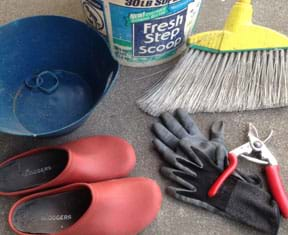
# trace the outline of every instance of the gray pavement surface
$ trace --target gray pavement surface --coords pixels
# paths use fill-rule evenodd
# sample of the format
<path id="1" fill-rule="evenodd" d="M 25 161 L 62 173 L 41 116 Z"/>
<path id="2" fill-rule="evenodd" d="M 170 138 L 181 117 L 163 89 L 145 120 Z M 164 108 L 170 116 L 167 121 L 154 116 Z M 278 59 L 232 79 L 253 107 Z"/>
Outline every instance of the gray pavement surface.
<path id="1" fill-rule="evenodd" d="M 202 210 L 176 201 L 164 194 L 164 190 L 168 182 L 159 175 L 158 171 L 161 161 L 151 145 L 152 136 L 149 129 L 151 124 L 155 119 L 140 111 L 135 104 L 135 100 L 161 76 L 159 74 L 147 77 L 147 74 L 152 74 L 173 67 L 173 62 L 161 66 L 143 69 L 138 69 L 125 67 L 121 68 L 120 78 L 89 119 L 81 128 L 68 135 L 52 139 L 35 139 L 9 136 L 0 134 L 0 161 L 16 154 L 35 147 L 61 143 L 87 136 L 101 134 L 117 135 L 127 139 L 135 147 L 137 154 L 137 165 L 131 176 L 142 176 L 154 178 L 161 186 L 164 197 L 162 209 L 157 219 L 142 233 L 146 235 L 186 235 L 190 234 L 211 235 L 229 234 L 234 235 L 247 234 L 254 235 L 261 234 L 248 227 Z M 224 120 L 226 124 L 226 131 L 225 135 L 228 148 L 232 148 L 238 146 L 246 141 L 247 123 L 252 121 L 259 129 L 261 134 L 266 135 L 272 128 L 275 132 L 274 137 L 269 144 L 282 168 L 282 176 L 287 190 L 288 186 L 288 108 L 274 109 L 239 113 L 203 114 L 193 115 L 201 127 L 205 132 L 214 120 Z M 14 19 L 26 16 L 42 14 L 64 15 L 83 20 L 84 17 L 78 0 L 0 0 L 0 24 L 4 24 Z M 288 34 L 288 9 L 287 0 L 272 1 L 268 0 L 255 0 L 255 22 L 273 28 L 278 31 Z M 234 0 L 205 0 L 197 28 L 197 32 L 221 28 Z M 0 197 L 0 235 L 13 235 L 6 222 L 8 211 L 15 199 Z M 247 172 L 260 172 L 260 167 L 241 161 L 240 168 Z M 288 234 L 288 222 L 283 220 L 279 231 L 280 235 Z"/>

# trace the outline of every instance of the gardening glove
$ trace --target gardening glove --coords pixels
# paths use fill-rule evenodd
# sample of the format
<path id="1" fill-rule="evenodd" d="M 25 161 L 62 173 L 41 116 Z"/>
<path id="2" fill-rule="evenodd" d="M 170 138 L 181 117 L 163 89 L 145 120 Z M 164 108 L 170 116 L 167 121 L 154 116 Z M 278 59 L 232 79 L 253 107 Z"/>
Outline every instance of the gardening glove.
<path id="1" fill-rule="evenodd" d="M 158 138 L 174 151 L 177 150 L 177 147 L 180 140 L 184 138 L 189 138 L 195 147 L 199 149 L 205 153 L 220 169 L 224 170 L 228 166 L 227 154 L 228 152 L 225 146 L 224 139 L 224 124 L 222 121 L 213 123 L 210 129 L 210 137 L 206 138 L 200 130 L 195 122 L 187 112 L 181 109 L 176 109 L 174 116 L 167 112 L 160 115 L 160 122 L 152 124 L 152 130 L 157 138 Z M 244 181 L 256 184 L 262 187 L 262 180 L 256 175 L 250 175 L 248 176 L 238 170 L 236 170 L 234 174 L 238 177 Z M 180 151 L 178 148 L 178 154 L 181 155 Z"/>
<path id="2" fill-rule="evenodd" d="M 155 146 L 163 158 L 172 167 L 161 167 L 161 174 L 165 177 L 179 184 L 179 187 L 168 186 L 167 193 L 178 200 L 200 207 L 250 226 L 263 232 L 274 235 L 277 234 L 280 222 L 280 214 L 279 209 L 276 203 L 271 197 L 271 195 L 259 187 L 243 181 L 232 175 L 227 179 L 215 197 L 209 199 L 208 192 L 210 188 L 222 171 L 211 159 L 206 153 L 193 144 L 190 138 L 184 138 L 179 142 L 178 146 L 186 156 L 181 156 L 171 149 L 158 139 L 154 139 Z"/>

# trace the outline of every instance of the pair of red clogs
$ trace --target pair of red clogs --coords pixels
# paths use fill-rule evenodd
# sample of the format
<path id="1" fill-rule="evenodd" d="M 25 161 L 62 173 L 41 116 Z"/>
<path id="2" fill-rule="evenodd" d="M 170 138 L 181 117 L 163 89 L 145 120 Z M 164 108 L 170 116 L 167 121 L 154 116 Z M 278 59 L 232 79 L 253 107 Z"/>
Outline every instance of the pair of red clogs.
<path id="1" fill-rule="evenodd" d="M 136 159 L 133 147 L 121 138 L 108 136 L 98 136 L 85 138 L 59 146 L 35 149 L 16 156 L 0 164 L 0 195 L 11 196 L 30 194 L 16 202 L 11 209 L 9 215 L 9 223 L 13 231 L 20 235 L 33 234 L 86 235 L 133 235 L 141 231 L 154 220 L 161 206 L 162 196 L 158 185 L 152 180 L 145 178 L 133 178 L 115 179 L 127 176 L 134 167 Z M 57 187 L 56 189 L 44 190 Z"/>

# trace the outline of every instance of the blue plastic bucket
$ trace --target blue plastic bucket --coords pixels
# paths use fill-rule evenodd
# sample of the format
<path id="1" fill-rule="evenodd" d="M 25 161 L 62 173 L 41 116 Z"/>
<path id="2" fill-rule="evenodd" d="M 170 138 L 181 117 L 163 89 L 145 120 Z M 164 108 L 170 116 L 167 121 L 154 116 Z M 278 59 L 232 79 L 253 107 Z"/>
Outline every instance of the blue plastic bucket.
<path id="1" fill-rule="evenodd" d="M 115 59 L 124 65 L 136 67 L 154 66 L 168 61 L 174 58 L 180 54 L 187 48 L 186 45 L 187 38 L 192 34 L 199 12 L 202 0 L 81 0 L 82 4 L 88 23 L 100 32 L 106 39 L 109 43 L 111 51 Z"/>
<path id="2" fill-rule="evenodd" d="M 98 33 L 83 23 L 69 18 L 54 16 L 37 16 L 17 20 L 1 27 L 0 32 L 0 131 L 5 133 L 24 136 L 42 137 L 60 135 L 70 132 L 82 124 L 111 86 L 118 74 L 119 65 L 112 57 L 105 41 Z"/>

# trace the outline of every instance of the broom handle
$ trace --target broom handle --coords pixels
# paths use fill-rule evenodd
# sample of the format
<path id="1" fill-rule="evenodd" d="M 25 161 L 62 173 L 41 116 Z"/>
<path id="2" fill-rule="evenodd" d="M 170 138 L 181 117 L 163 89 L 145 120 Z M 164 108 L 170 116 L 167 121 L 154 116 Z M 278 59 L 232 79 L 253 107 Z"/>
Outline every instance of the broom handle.
<path id="1" fill-rule="evenodd" d="M 238 2 L 243 3 L 251 4 L 253 2 L 250 0 L 238 0 Z"/>
<path id="2" fill-rule="evenodd" d="M 253 2 L 250 0 L 238 0 L 234 5 L 227 19 L 224 29 L 225 30 L 232 32 L 236 32 L 237 30 L 243 26 L 252 24 L 253 12 L 253 7 L 251 2 Z"/>

